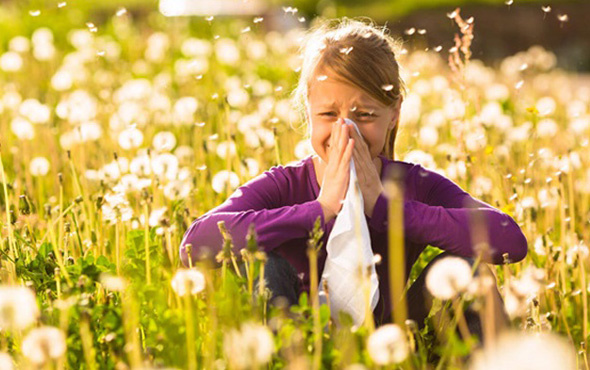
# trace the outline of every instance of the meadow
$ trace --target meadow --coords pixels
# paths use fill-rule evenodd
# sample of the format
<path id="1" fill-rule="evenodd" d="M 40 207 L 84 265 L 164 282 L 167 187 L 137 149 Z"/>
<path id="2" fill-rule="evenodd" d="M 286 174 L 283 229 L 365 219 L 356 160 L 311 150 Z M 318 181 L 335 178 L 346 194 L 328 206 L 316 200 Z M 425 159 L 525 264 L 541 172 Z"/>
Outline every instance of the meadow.
<path id="1" fill-rule="evenodd" d="M 0 368 L 84 369 L 111 368 L 201 368 L 210 369 L 283 368 L 408 369 L 471 368 L 587 368 L 588 304 L 590 157 L 590 86 L 579 83 L 581 76 L 557 68 L 555 54 L 536 46 L 488 66 L 471 56 L 469 32 L 478 22 L 458 14 L 440 14 L 456 22 L 459 38 L 444 45 L 424 45 L 418 42 L 427 29 L 394 30 L 406 39 L 398 54 L 407 88 L 396 146 L 396 160 L 418 163 L 451 179 L 469 193 L 515 218 L 529 242 L 528 256 L 518 264 L 491 265 L 511 321 L 507 334 L 484 346 L 456 335 L 463 319 L 449 308 L 476 301 L 484 314 L 487 306 L 484 279 L 472 279 L 457 286 L 452 271 L 443 271 L 440 281 L 462 295 L 452 299 L 438 299 L 433 309 L 447 314 L 450 326 L 437 341 L 431 336 L 434 323 L 421 331 L 409 320 L 377 328 L 371 326 L 333 325 L 328 308 L 305 294 L 292 309 L 270 306 L 264 286 L 256 293 L 254 283 L 266 258 L 252 236 L 246 250 L 234 251 L 229 237 L 217 259 L 223 267 L 215 269 L 203 261 L 187 269 L 178 258 L 183 233 L 195 218 L 223 202 L 237 187 L 275 165 L 294 163 L 312 153 L 303 120 L 289 99 L 301 66 L 297 51 L 308 20 L 301 19 L 294 8 L 284 8 L 284 17 L 294 17 L 302 26 L 283 33 L 266 29 L 264 18 L 166 18 L 155 12 L 141 23 L 123 7 L 99 23 L 86 22 L 77 27 L 23 26 L 23 32 L 0 43 L 0 195 L 2 232 L 0 238 Z M 38 24 L 45 13 L 32 9 L 11 22 Z M 412 271 L 412 279 L 439 250 L 430 245 Z M 310 237 L 310 264 L 318 235 L 317 229 Z M 235 266 L 240 258 L 249 266 L 245 276 Z"/>

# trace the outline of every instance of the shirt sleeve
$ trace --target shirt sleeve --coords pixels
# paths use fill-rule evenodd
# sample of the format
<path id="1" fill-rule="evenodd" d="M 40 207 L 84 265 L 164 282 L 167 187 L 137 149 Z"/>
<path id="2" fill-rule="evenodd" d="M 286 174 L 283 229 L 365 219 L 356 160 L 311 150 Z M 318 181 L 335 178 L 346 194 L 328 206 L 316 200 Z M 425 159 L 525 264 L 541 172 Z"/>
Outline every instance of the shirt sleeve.
<path id="1" fill-rule="evenodd" d="M 249 225 L 254 223 L 258 244 L 262 250 L 269 251 L 291 239 L 308 237 L 317 218 L 321 218 L 321 227 L 325 226 L 324 215 L 320 204 L 317 200 L 286 206 L 282 200 L 284 191 L 289 189 L 286 183 L 289 179 L 280 172 L 285 171 L 284 167 L 273 167 L 240 187 L 222 204 L 199 217 L 192 223 L 185 233 L 181 242 L 180 251 L 181 261 L 188 266 L 188 257 L 186 252 L 185 245 L 190 243 L 192 259 L 196 258 L 200 249 L 206 248 L 215 255 L 222 249 L 223 239 L 217 224 L 223 220 L 232 238 L 234 253 L 245 247 Z"/>
<path id="2" fill-rule="evenodd" d="M 469 257 L 474 257 L 475 253 L 473 249 L 472 231 L 474 218 L 482 220 L 487 233 L 490 250 L 490 257 L 487 262 L 498 264 L 503 263 L 503 254 L 507 252 L 510 262 L 517 262 L 525 258 L 528 247 L 527 240 L 519 226 L 510 216 L 484 202 L 474 198 L 449 179 L 435 172 L 416 165 L 412 171 L 419 171 L 418 176 L 414 176 L 415 181 L 406 182 L 406 186 L 415 186 L 417 200 L 404 199 L 404 231 L 406 239 L 418 244 L 432 245 L 460 256 Z M 378 232 L 387 232 L 388 199 L 382 192 L 378 198 L 369 225 Z"/>

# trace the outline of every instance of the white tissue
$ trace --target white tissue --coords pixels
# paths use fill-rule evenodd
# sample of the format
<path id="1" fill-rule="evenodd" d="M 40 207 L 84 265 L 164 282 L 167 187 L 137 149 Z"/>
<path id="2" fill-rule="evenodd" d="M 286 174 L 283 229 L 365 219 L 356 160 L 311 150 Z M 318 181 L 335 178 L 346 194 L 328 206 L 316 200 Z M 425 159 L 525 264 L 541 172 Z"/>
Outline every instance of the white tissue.
<path id="1" fill-rule="evenodd" d="M 326 297 L 323 287 L 323 280 L 327 281 L 329 302 L 332 318 L 337 321 L 339 311 L 343 310 L 351 315 L 356 326 L 361 325 L 365 318 L 365 298 L 362 286 L 362 279 L 360 273 L 361 265 L 366 269 L 371 265 L 370 284 L 370 294 L 371 310 L 373 311 L 379 301 L 379 285 L 378 278 L 373 261 L 373 254 L 368 226 L 364 214 L 364 201 L 358 183 L 354 162 L 351 158 L 350 165 L 350 177 L 348 189 L 341 210 L 337 216 L 326 246 L 327 257 L 320 284 L 320 303 L 326 303 Z M 362 136 L 356 124 L 351 120 L 345 119 L 346 124 L 351 125 Z M 356 222 L 360 230 L 360 244 L 356 233 Z"/>

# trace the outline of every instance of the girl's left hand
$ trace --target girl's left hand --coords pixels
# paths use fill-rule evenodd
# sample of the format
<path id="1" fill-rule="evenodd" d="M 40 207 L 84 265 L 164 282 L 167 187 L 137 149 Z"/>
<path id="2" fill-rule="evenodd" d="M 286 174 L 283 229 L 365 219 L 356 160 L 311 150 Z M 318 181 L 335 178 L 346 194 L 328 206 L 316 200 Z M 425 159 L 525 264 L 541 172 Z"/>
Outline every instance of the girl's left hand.
<path id="1" fill-rule="evenodd" d="M 362 194 L 364 202 L 364 210 L 366 215 L 371 219 L 377 199 L 384 190 L 378 171 L 374 164 L 368 147 L 365 142 L 352 126 L 349 131 L 352 138 L 354 139 L 353 158 L 359 184 Z"/>

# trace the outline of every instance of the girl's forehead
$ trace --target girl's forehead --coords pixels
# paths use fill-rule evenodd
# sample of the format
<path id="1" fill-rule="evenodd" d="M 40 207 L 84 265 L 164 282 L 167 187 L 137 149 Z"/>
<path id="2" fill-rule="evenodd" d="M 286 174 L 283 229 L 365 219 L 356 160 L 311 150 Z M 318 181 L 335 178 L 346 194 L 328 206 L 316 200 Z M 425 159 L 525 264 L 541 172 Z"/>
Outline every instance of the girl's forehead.
<path id="1" fill-rule="evenodd" d="M 311 84 L 308 96 L 310 104 L 315 106 L 330 107 L 345 105 L 369 107 L 376 109 L 380 108 L 381 104 L 367 93 L 358 87 L 346 82 L 325 80 L 323 81 L 317 81 Z"/>

